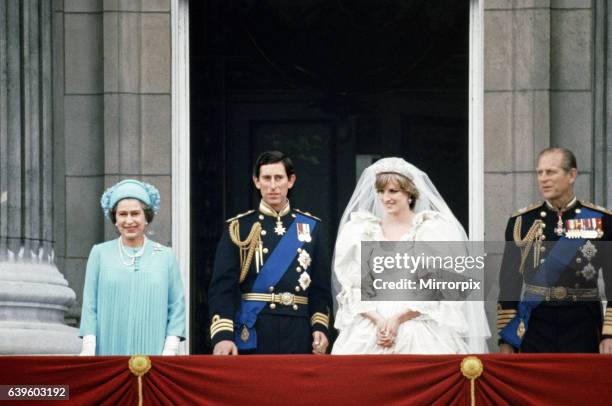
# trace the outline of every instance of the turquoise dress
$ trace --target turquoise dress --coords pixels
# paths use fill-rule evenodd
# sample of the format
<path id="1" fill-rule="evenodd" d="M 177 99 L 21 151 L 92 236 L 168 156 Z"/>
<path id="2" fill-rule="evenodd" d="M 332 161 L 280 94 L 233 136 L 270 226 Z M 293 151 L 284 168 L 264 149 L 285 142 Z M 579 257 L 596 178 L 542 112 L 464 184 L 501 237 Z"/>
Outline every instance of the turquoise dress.
<path id="1" fill-rule="evenodd" d="M 178 265 L 174 255 L 169 248 L 149 240 L 146 241 L 143 256 L 136 258 L 134 266 L 128 266 L 122 262 L 119 238 L 93 246 L 88 259 L 84 289 L 80 332 L 81 336 L 96 335 L 96 355 L 129 355 L 138 354 L 161 355 L 166 336 L 185 337 L 185 310 L 184 289 Z M 132 255 L 140 249 L 125 248 Z M 132 260 L 125 255 L 123 261 Z"/>

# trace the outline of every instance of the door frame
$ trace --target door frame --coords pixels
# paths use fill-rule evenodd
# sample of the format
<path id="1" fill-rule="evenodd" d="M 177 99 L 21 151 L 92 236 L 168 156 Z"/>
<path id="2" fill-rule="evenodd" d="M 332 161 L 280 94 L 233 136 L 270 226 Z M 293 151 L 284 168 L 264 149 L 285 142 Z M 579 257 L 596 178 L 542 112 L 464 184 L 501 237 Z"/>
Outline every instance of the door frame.
<path id="1" fill-rule="evenodd" d="M 172 113 L 171 120 L 172 170 L 171 174 L 172 190 L 172 247 L 178 261 L 184 283 L 186 314 L 186 340 L 180 345 L 180 354 L 190 354 L 190 315 L 191 311 L 190 300 L 190 276 L 191 272 L 190 261 L 191 246 L 190 241 L 191 227 L 190 208 L 191 204 L 190 189 L 190 130 L 189 43 L 189 0 L 171 0 L 171 34 L 172 46 L 171 73 L 171 87 Z"/>
<path id="2" fill-rule="evenodd" d="M 171 0 L 171 18 L 172 58 L 171 62 L 172 80 L 171 96 L 172 100 L 172 230 L 172 246 L 178 260 L 184 282 L 187 320 L 190 320 L 190 256 L 191 246 L 190 242 L 191 226 L 190 168 L 189 59 L 189 0 Z M 470 0 L 469 39 L 469 110 L 468 114 L 469 148 L 469 228 L 468 233 L 472 241 L 484 241 L 484 98 L 484 0 Z M 181 353 L 188 354 L 190 346 L 190 323 L 186 323 L 186 341 L 181 346 Z"/>

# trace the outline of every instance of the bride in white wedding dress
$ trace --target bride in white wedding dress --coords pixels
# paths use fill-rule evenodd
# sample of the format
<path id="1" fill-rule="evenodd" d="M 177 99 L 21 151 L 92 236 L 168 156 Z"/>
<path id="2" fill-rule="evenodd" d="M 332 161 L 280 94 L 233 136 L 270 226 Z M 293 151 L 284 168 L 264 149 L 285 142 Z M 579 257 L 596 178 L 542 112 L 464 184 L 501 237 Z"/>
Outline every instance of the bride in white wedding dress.
<path id="1" fill-rule="evenodd" d="M 334 274 L 336 282 L 338 309 L 334 326 L 340 331 L 332 350 L 332 354 L 455 354 L 487 352 L 485 340 L 490 336 L 482 302 L 436 301 L 366 301 L 361 299 L 361 241 L 467 241 L 465 232 L 431 182 L 426 174 L 400 158 L 385 158 L 368 167 L 362 175 L 341 220 L 334 255 Z"/>

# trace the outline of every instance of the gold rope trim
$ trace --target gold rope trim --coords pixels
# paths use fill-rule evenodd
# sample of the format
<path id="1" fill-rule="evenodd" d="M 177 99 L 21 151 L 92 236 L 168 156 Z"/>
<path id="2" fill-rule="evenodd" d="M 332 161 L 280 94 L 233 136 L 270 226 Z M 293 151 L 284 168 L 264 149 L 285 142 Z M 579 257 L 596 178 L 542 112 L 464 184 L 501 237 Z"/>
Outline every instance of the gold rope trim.
<path id="1" fill-rule="evenodd" d="M 483 365 L 480 359 L 474 356 L 468 356 L 463 359 L 461 363 L 460 370 L 465 377 L 470 380 L 470 390 L 471 406 L 475 406 L 475 380 L 481 376 L 484 370 Z"/>
<path id="2" fill-rule="evenodd" d="M 135 355 L 130 358 L 128 363 L 129 369 L 137 378 L 138 382 L 138 406 L 142 406 L 143 402 L 142 377 L 150 370 L 152 365 L 149 357 L 144 355 Z"/>
<path id="3" fill-rule="evenodd" d="M 534 254 L 534 268 L 536 268 L 539 261 L 540 245 L 541 245 L 542 227 L 543 221 L 539 219 L 535 220 L 523 239 L 521 236 L 522 216 L 516 218 L 513 231 L 513 238 L 515 243 L 521 250 L 521 261 L 519 271 L 522 275 L 524 271 L 525 263 L 531 248 L 535 241 Z"/>
<path id="4" fill-rule="evenodd" d="M 243 241 L 240 240 L 239 224 L 239 220 L 234 220 L 230 223 L 229 230 L 229 234 L 233 243 L 238 246 L 240 255 L 241 271 L 239 279 L 239 283 L 242 283 L 246 277 L 252 261 L 253 256 L 259 247 L 261 242 L 261 225 L 259 222 L 255 222 L 252 227 L 247 238 Z"/>

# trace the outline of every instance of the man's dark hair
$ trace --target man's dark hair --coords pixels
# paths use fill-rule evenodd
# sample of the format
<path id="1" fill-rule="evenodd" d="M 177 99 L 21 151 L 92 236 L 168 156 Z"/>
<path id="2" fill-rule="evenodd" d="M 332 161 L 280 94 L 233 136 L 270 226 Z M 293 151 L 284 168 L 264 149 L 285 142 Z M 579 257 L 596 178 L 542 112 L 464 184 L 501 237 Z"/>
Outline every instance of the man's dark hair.
<path id="1" fill-rule="evenodd" d="M 151 207 L 150 207 L 146 204 L 142 202 L 140 202 L 145 216 L 145 219 L 147 223 L 151 223 L 152 222 L 155 215 L 155 213 Z M 116 223 L 116 216 L 117 206 L 119 202 L 117 202 L 113 208 L 111 210 L 109 214 L 111 222 L 114 224 Z"/>
<path id="2" fill-rule="evenodd" d="M 562 164 L 562 168 L 568 173 L 571 169 L 577 169 L 577 162 L 574 153 L 570 150 L 566 148 L 560 147 L 550 147 L 541 151 L 538 156 L 538 161 L 544 155 L 550 153 L 561 153 L 563 158 Z"/>
<path id="3" fill-rule="evenodd" d="M 286 173 L 288 178 L 295 174 L 294 166 L 292 161 L 287 155 L 282 152 L 278 151 L 266 151 L 259 155 L 259 156 L 255 162 L 253 169 L 253 177 L 259 178 L 261 166 L 271 164 L 282 162 L 285 168 Z"/>

